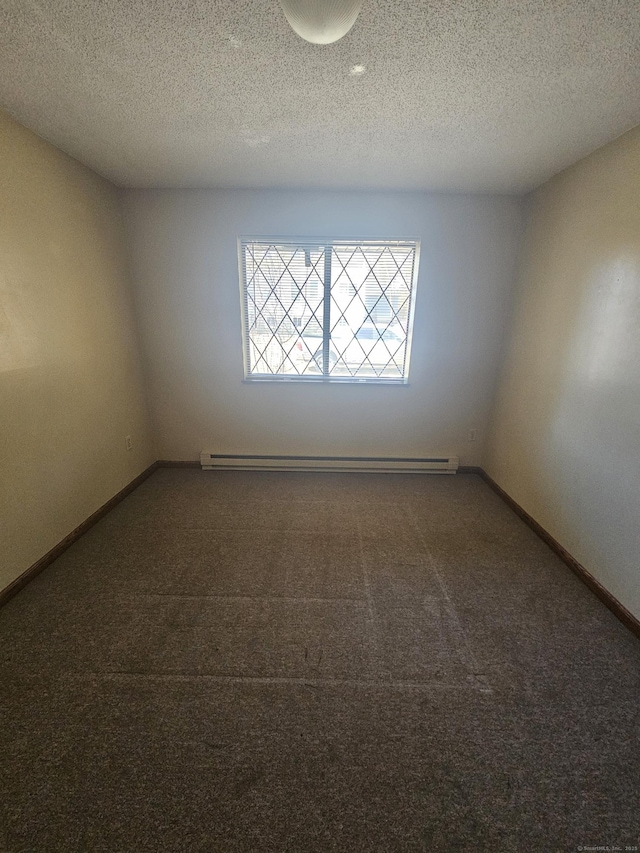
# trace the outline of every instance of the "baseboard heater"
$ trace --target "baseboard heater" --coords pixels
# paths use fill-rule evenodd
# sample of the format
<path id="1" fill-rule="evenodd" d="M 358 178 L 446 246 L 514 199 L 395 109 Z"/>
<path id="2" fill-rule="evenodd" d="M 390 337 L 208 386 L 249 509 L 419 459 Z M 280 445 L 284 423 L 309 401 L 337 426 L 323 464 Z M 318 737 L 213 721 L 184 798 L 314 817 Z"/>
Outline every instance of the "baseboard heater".
<path id="1" fill-rule="evenodd" d="M 407 458 L 367 457 L 317 457 L 295 456 L 262 456 L 217 454 L 201 452 L 201 463 L 203 470 L 224 470 L 309 471 L 399 473 L 425 473 L 456 474 L 460 460 L 457 456 L 447 457 Z"/>

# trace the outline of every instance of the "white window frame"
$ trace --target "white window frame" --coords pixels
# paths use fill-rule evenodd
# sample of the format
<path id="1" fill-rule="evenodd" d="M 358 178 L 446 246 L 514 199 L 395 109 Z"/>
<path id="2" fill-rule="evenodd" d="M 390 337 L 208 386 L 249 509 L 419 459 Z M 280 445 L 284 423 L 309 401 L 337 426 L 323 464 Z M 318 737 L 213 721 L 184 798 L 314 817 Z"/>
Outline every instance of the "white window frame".
<path id="1" fill-rule="evenodd" d="M 420 253 L 420 240 L 416 238 L 378 238 L 294 237 L 259 235 L 245 235 L 238 237 L 238 260 L 242 329 L 242 342 L 244 381 L 248 383 L 285 382 L 352 384 L 367 384 L 405 386 L 409 384 L 409 372 L 412 344 Z M 245 247 L 252 243 L 288 246 L 295 246 L 301 249 L 340 246 L 374 246 L 405 247 L 413 249 L 413 268 L 411 276 L 403 375 L 399 377 L 375 376 L 344 376 L 327 374 L 328 365 L 325 354 L 323 369 L 320 375 L 261 373 L 251 371 L 250 338 L 248 320 L 248 292 Z M 331 318 L 325 307 L 322 324 L 324 352 L 328 352 L 331 329 Z M 324 306 L 331 303 L 331 286 L 326 277 L 331 274 L 330 267 L 325 271 L 324 282 L 317 282 L 321 290 L 324 284 Z"/>

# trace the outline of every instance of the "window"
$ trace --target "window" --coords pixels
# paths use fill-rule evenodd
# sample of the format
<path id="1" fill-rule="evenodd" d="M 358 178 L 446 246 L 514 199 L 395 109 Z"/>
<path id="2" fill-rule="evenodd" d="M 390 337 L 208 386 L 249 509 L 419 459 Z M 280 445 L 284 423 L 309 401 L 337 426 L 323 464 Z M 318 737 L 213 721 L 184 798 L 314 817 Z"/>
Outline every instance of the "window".
<path id="1" fill-rule="evenodd" d="M 289 379 L 403 383 L 407 381 L 419 246 L 416 241 L 287 240 L 262 238 L 240 240 L 240 255 L 245 373 L 247 379 Z"/>

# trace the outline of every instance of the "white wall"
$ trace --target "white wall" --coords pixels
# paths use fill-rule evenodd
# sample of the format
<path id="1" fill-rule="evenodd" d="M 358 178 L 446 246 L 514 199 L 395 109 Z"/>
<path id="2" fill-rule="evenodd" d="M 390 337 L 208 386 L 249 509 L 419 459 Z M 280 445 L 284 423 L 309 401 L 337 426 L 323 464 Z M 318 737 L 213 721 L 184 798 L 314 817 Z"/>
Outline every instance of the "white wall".
<path id="1" fill-rule="evenodd" d="M 554 178 L 536 193 L 527 235 L 512 334 L 496 404 L 491 444 L 485 467 L 491 476 L 635 615 L 640 618 L 640 131 L 638 127 Z"/>
<path id="2" fill-rule="evenodd" d="M 140 367 L 127 270 L 123 230 L 116 192 L 110 184 L 0 113 L 0 590 L 22 573 L 156 459 L 152 443 Z M 125 450 L 125 435 L 133 436 L 133 451 Z"/>
<path id="3" fill-rule="evenodd" d="M 481 455 L 522 227 L 522 201 L 508 197 L 258 191 L 145 190 L 124 192 L 151 402 L 162 459 L 195 460 L 202 449 L 224 453 L 417 456 L 436 453 L 459 454 L 463 464 L 478 464 Z M 409 387 L 243 383 L 237 241 L 238 235 L 418 237 L 422 243 Z M 477 442 L 468 442 L 468 431 L 477 428 Z"/>

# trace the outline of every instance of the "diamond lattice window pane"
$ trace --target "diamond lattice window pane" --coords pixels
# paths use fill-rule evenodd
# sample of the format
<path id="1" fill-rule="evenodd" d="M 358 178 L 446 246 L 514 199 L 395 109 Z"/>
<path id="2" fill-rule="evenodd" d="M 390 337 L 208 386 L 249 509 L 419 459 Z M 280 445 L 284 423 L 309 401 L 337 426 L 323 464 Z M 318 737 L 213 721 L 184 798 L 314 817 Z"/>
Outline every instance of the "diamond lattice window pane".
<path id="1" fill-rule="evenodd" d="M 364 381 L 406 381 L 416 266 L 417 243 L 413 242 L 357 242 L 338 241 L 278 242 L 242 241 L 245 355 L 248 377 L 291 377 Z"/>

